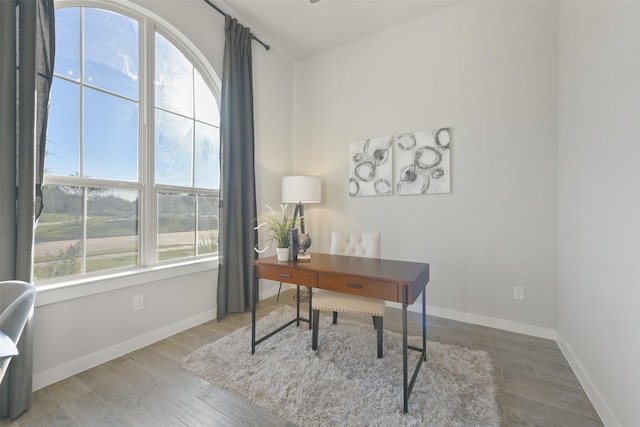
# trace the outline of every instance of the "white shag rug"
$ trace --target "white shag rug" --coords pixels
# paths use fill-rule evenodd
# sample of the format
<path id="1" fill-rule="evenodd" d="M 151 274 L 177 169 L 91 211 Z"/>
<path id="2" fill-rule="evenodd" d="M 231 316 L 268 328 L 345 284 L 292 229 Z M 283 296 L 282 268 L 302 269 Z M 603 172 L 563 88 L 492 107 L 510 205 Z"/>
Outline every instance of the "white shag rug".
<path id="1" fill-rule="evenodd" d="M 300 327 L 290 326 L 258 345 L 255 355 L 251 355 L 251 327 L 247 326 L 197 350 L 182 360 L 184 368 L 216 385 L 240 396 L 276 415 L 300 426 L 438 426 L 446 427 L 499 426 L 492 361 L 486 352 L 428 341 L 428 361 L 423 364 L 409 400 L 409 413 L 403 414 L 402 361 L 402 335 L 385 329 L 383 359 L 376 358 L 376 335 L 372 323 L 360 323 L 339 318 L 338 325 L 332 325 L 330 316 L 321 315 L 318 351 L 311 350 L 311 333 L 306 322 L 301 322 Z M 295 309 L 285 305 L 257 321 L 257 338 L 262 336 L 295 317 Z M 419 355 L 417 351 L 409 350 L 409 377 L 411 377 Z M 421 346 L 421 337 L 409 337 L 410 344 Z"/>

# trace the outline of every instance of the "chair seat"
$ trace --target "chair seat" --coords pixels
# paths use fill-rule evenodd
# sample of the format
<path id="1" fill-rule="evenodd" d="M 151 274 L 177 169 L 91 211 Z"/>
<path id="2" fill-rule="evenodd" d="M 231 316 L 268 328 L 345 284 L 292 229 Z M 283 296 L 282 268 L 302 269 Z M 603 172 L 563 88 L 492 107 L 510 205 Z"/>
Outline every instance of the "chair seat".
<path id="1" fill-rule="evenodd" d="M 337 324 L 338 312 L 358 314 L 371 316 L 376 330 L 377 340 L 377 355 L 380 359 L 383 354 L 383 318 L 386 301 L 326 290 L 318 290 L 312 297 L 313 318 L 312 322 L 312 350 L 318 350 L 318 327 L 320 311 L 333 311 L 333 324 Z M 359 256 L 371 258 L 380 258 L 380 233 L 332 232 L 330 253 L 340 255 Z"/>
<path id="2" fill-rule="evenodd" d="M 319 290 L 312 296 L 312 306 L 313 310 L 317 310 L 361 314 L 380 317 L 384 316 L 385 302 L 382 300 L 329 291 L 323 290 Z"/>

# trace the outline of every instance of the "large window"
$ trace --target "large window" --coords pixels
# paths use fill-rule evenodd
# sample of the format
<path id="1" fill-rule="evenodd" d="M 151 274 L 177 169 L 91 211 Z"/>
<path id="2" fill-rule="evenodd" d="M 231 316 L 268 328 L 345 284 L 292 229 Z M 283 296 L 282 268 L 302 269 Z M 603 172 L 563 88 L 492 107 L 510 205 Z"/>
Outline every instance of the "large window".
<path id="1" fill-rule="evenodd" d="M 193 56 L 151 20 L 126 11 L 88 7 L 67 7 L 56 10 L 56 56 L 47 139 L 45 166 L 44 208 L 36 230 L 34 274 L 36 281 L 63 280 L 79 275 L 99 274 L 117 269 L 131 269 L 158 263 L 190 260 L 217 254 L 219 167 L 219 114 L 216 100 Z"/>

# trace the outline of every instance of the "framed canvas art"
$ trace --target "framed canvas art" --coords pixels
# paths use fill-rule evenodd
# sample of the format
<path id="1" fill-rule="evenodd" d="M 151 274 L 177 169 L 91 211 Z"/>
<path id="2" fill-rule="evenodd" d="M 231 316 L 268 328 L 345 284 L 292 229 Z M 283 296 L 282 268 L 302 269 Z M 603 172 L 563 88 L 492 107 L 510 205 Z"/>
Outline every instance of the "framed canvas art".
<path id="1" fill-rule="evenodd" d="M 388 136 L 353 142 L 350 145 L 350 161 L 349 192 L 350 196 L 376 196 L 393 195 L 393 190 L 392 179 L 393 175 L 392 166 L 392 156 L 393 136 Z"/>
<path id="2" fill-rule="evenodd" d="M 426 194 L 435 193 L 451 193 L 451 176 L 450 155 L 451 133 L 450 128 L 440 128 L 426 131 L 399 134 L 394 137 L 395 163 L 395 183 L 397 194 L 402 195 Z"/>

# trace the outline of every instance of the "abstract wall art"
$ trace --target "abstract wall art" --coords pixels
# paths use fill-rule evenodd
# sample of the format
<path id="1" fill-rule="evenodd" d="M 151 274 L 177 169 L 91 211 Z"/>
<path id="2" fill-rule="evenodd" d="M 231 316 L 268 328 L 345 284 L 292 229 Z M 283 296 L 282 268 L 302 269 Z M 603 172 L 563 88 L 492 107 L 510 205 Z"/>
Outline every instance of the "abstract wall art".
<path id="1" fill-rule="evenodd" d="M 426 131 L 398 134 L 394 137 L 395 183 L 397 194 L 404 195 L 439 193 L 451 193 L 451 177 L 450 156 L 451 134 L 450 128 L 440 128 Z"/>
<path id="2" fill-rule="evenodd" d="M 392 179 L 393 175 L 392 154 L 393 140 L 393 136 L 388 136 L 353 142 L 350 145 L 350 163 L 349 192 L 350 196 L 374 196 L 393 195 L 393 190 Z"/>
<path id="3" fill-rule="evenodd" d="M 370 196 L 393 195 L 395 190 L 396 194 L 407 195 L 451 193 L 451 161 L 450 157 L 451 139 L 451 128 L 447 127 L 417 132 L 408 132 L 395 135 L 375 138 L 350 143 L 350 163 L 349 192 L 350 196 Z"/>

